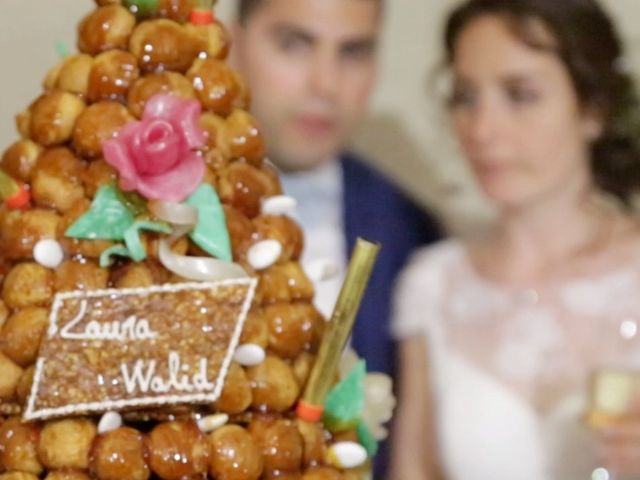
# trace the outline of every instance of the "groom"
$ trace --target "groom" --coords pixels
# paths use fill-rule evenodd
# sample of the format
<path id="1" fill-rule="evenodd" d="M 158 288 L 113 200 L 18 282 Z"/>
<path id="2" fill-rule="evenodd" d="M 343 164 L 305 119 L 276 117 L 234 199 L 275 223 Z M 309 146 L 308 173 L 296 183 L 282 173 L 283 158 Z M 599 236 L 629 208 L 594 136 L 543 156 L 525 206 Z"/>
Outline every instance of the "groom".
<path id="1" fill-rule="evenodd" d="M 252 94 L 252 112 L 259 122 L 266 140 L 271 160 L 280 168 L 284 191 L 298 200 L 297 218 L 305 232 L 305 251 L 301 263 L 310 271 L 324 261 L 334 265 L 338 274 L 331 279 L 316 283 L 316 305 L 327 317 L 331 313 L 344 277 L 348 257 L 358 236 L 382 243 L 382 248 L 354 327 L 352 343 L 358 354 L 366 359 L 368 369 L 394 375 L 395 346 L 389 334 L 390 298 L 395 278 L 412 250 L 422 244 L 435 241 L 439 235 L 436 223 L 405 198 L 402 193 L 359 157 L 345 150 L 345 145 L 364 115 L 376 75 L 376 53 L 383 12 L 383 0 L 239 0 L 237 23 L 234 28 L 232 55 L 235 65 L 245 77 Z M 384 478 L 386 460 L 383 449 L 377 459 L 376 478 Z"/>

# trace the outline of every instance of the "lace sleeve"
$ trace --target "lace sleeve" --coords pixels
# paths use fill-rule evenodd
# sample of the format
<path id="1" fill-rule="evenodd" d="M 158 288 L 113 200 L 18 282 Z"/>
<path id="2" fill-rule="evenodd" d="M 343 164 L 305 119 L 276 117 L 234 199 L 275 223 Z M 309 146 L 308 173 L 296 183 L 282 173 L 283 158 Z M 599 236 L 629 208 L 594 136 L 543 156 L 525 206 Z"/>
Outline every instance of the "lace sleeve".
<path id="1" fill-rule="evenodd" d="M 442 264 L 446 257 L 445 250 L 450 250 L 449 242 L 419 250 L 412 255 L 407 265 L 401 274 L 395 287 L 393 303 L 392 333 L 395 338 L 400 339 L 417 335 L 424 335 L 434 323 L 439 321 L 439 310 L 438 306 L 441 300 L 442 294 L 444 268 Z"/>

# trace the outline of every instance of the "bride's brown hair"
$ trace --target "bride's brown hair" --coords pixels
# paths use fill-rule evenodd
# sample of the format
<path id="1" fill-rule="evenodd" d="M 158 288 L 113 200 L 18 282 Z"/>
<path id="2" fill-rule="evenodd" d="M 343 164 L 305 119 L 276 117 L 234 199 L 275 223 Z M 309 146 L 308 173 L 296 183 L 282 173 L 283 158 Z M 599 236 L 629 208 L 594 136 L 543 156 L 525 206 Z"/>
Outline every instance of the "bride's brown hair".
<path id="1" fill-rule="evenodd" d="M 603 132 L 591 145 L 591 166 L 596 184 L 603 190 L 613 194 L 627 203 L 640 186 L 640 108 L 637 95 L 625 62 L 622 43 L 610 17 L 595 0 L 468 0 L 451 12 L 446 23 L 444 38 L 447 64 L 451 65 L 455 54 L 455 46 L 460 34 L 469 23 L 481 16 L 496 15 L 503 17 L 522 41 L 534 48 L 547 50 L 558 55 L 570 74 L 576 91 L 583 107 L 597 112 L 602 118 Z M 553 37 L 553 42 L 542 39 L 536 26 L 541 23 Z"/>

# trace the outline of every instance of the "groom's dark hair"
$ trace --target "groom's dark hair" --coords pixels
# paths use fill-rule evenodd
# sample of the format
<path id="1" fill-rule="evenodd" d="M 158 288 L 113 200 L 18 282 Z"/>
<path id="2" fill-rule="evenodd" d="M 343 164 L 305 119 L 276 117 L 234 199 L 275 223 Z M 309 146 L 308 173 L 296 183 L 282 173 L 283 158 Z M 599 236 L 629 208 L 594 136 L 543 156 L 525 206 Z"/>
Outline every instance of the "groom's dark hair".
<path id="1" fill-rule="evenodd" d="M 237 8 L 237 19 L 239 23 L 244 23 L 257 8 L 269 0 L 239 0 Z M 384 3 L 384 0 L 371 0 L 375 1 L 381 5 Z"/>

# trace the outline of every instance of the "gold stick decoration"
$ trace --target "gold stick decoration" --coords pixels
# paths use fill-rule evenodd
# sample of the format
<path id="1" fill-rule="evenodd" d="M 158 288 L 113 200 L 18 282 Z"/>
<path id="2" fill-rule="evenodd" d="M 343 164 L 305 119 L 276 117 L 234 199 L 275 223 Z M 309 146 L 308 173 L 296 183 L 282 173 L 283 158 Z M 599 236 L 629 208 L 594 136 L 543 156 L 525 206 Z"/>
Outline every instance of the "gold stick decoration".
<path id="1" fill-rule="evenodd" d="M 203 10 L 212 10 L 216 3 L 217 3 L 216 0 L 197 0 L 198 8 L 198 9 Z"/>
<path id="2" fill-rule="evenodd" d="M 302 398 L 297 406 L 297 414 L 301 419 L 312 422 L 319 421 L 324 413 L 324 403 L 327 395 L 334 384 L 335 374 L 341 355 L 351 331 L 364 293 L 381 246 L 358 238 L 350 261 L 345 280 L 326 331 Z"/>

